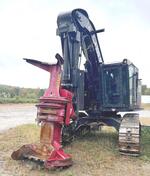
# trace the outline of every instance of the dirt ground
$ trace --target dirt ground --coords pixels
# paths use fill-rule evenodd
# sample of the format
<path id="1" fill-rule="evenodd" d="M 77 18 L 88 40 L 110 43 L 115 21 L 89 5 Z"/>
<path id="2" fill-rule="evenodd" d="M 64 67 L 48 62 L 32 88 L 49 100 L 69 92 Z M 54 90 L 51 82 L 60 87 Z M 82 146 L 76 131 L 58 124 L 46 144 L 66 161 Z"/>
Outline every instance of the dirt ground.
<path id="1" fill-rule="evenodd" d="M 64 148 L 66 152 L 72 155 L 73 161 L 73 166 L 69 168 L 62 170 L 46 170 L 34 163 L 30 161 L 15 161 L 11 159 L 11 153 L 23 145 L 26 144 L 39 142 L 40 128 L 33 124 L 14 127 L 6 131 L 0 132 L 0 176 L 64 176 L 122 176 L 124 175 L 129 176 L 150 176 L 150 127 L 142 127 L 141 153 L 140 157 L 136 157 L 122 156 L 118 151 L 118 134 L 114 129 L 110 128 L 105 128 L 100 132 L 96 133 L 92 133 L 85 136 L 77 139 L 72 143 Z M 20 114 L 15 118 L 17 119 L 27 117 L 25 113 L 27 111 L 29 112 L 28 117 L 29 118 L 34 115 L 31 113 L 36 111 L 33 107 L 33 105 L 28 106 L 30 105 L 17 105 L 18 109 Z M 1 116 L 2 115 L 6 107 L 9 112 L 9 115 L 15 115 L 14 109 L 13 105 L 0 105 Z M 146 117 L 140 117 L 141 124 L 145 126 L 150 125 L 150 118 Z M 150 106 L 146 106 L 146 110 L 150 110 Z M 6 116 L 2 117 L 5 121 Z"/>
<path id="2" fill-rule="evenodd" d="M 122 175 L 131 176 L 149 176 L 150 170 L 150 138 L 146 131 L 143 132 L 142 148 L 141 157 L 135 157 L 123 156 L 119 154 L 117 145 L 118 139 L 118 135 L 114 129 L 110 128 L 105 128 L 99 133 L 92 133 L 84 137 L 79 138 L 69 145 L 64 148 L 66 152 L 72 155 L 73 161 L 74 163 L 72 167 L 62 170 L 46 170 L 34 163 L 30 161 L 16 161 L 12 160 L 10 156 L 13 151 L 17 149 L 24 144 L 32 143 L 36 143 L 39 139 L 39 127 L 32 125 L 23 125 L 9 130 L 4 133 L 0 133 L 0 139 L 1 143 L 0 148 L 0 176 L 51 176 L 101 176 L 124 176 Z M 150 131 L 148 128 L 148 134 Z"/>
<path id="3" fill-rule="evenodd" d="M 146 126 L 150 126 L 150 118 L 144 117 L 140 117 L 140 119 L 141 125 Z"/>

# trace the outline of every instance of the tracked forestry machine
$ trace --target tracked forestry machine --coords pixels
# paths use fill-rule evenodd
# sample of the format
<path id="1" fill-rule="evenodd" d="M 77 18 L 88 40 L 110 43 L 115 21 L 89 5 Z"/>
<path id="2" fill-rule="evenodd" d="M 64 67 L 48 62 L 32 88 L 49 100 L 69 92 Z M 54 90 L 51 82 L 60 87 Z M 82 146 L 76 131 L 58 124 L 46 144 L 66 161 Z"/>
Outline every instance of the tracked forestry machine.
<path id="1" fill-rule="evenodd" d="M 60 35 L 62 50 L 62 57 L 58 54 L 56 54 L 57 64 L 50 64 L 31 59 L 24 59 L 29 63 L 42 69 L 47 71 L 50 75 L 50 83 L 48 88 L 40 99 L 37 105 L 37 120 L 41 125 L 40 143 L 36 144 L 27 144 L 12 153 L 12 158 L 16 160 L 28 159 L 43 163 L 46 168 L 60 167 L 64 167 L 72 165 L 72 159 L 70 155 L 65 153 L 62 147 L 62 143 L 71 141 L 74 137 L 92 129 L 93 125 L 97 128 L 102 125 L 106 125 L 114 127 L 119 132 L 119 150 L 122 154 L 138 156 L 140 152 L 140 125 L 138 113 L 130 112 L 140 108 L 141 84 L 138 74 L 138 70 L 136 66 L 127 59 L 117 63 L 105 64 L 103 58 L 98 40 L 97 33 L 104 32 L 104 29 L 96 30 L 86 11 L 82 9 L 74 9 L 73 11 L 61 14 L 57 17 L 57 35 Z M 128 112 L 122 116 L 118 112 Z M 85 59 L 85 62 L 82 67 L 81 65 Z"/>

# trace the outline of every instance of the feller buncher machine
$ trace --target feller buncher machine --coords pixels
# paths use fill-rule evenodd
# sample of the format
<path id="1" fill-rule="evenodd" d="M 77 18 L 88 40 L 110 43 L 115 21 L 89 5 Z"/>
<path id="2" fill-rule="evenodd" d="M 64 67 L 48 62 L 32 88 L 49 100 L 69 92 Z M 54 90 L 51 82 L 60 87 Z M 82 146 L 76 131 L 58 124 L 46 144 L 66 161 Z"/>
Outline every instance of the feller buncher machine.
<path id="1" fill-rule="evenodd" d="M 82 9 L 74 9 L 73 11 L 60 14 L 57 19 L 57 35 L 60 35 L 62 50 L 62 56 L 56 53 L 57 64 L 51 64 L 31 59 L 24 59 L 29 63 L 42 69 L 47 71 L 50 75 L 50 83 L 48 88 L 40 99 L 37 105 L 37 120 L 41 125 L 40 140 L 38 144 L 30 144 L 24 145 L 19 149 L 13 152 L 11 156 L 14 160 L 22 160 L 27 159 L 37 161 L 42 164 L 43 163 L 46 168 L 69 167 L 73 163 L 70 155 L 65 153 L 62 147 L 62 142 L 71 141 L 76 136 L 86 132 L 92 128 L 93 126 L 98 127 L 105 124 L 106 125 L 114 127 L 119 133 L 119 151 L 123 154 L 137 156 L 140 152 L 140 125 L 138 113 L 130 112 L 140 108 L 141 84 L 138 74 L 138 70 L 136 66 L 127 59 L 117 63 L 105 64 L 103 58 L 97 34 L 104 31 L 104 29 L 96 30 L 86 11 Z M 127 112 L 124 116 L 120 115 L 119 112 Z M 81 64 L 85 59 L 85 62 L 81 68 Z"/>

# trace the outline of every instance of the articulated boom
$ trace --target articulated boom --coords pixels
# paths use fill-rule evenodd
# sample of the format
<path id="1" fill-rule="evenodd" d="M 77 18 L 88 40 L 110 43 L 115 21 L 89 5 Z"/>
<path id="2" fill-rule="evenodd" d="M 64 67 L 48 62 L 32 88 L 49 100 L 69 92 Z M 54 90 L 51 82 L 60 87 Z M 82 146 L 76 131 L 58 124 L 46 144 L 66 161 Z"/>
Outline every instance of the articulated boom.
<path id="1" fill-rule="evenodd" d="M 64 67 L 62 80 L 61 85 L 66 88 L 73 91 L 77 96 L 76 98 L 75 96 L 74 103 L 79 107 L 76 107 L 77 111 L 80 109 L 80 104 L 81 99 L 85 99 L 86 98 L 80 95 L 85 93 L 84 92 L 80 92 L 78 88 L 80 83 L 83 82 L 86 84 L 83 86 L 86 87 L 87 91 L 86 91 L 90 99 L 90 103 L 95 102 L 96 97 L 98 92 L 100 88 L 100 77 L 99 79 L 100 71 L 100 65 L 104 62 L 102 54 L 96 33 L 98 32 L 102 32 L 105 30 L 100 30 L 96 31 L 94 26 L 92 22 L 90 20 L 86 11 L 82 9 L 76 9 L 68 13 L 60 14 L 58 17 L 57 22 L 58 26 L 57 33 L 60 36 L 61 40 L 64 63 L 63 67 Z M 86 59 L 85 66 L 86 74 L 81 71 L 80 68 L 81 56 L 82 50 Z M 76 99 L 77 97 L 81 97 L 79 101 Z M 85 109 L 84 105 L 82 103 L 82 109 Z M 84 75 L 82 77 L 81 79 L 80 75 Z M 85 80 L 82 80 L 86 78 L 86 83 Z"/>

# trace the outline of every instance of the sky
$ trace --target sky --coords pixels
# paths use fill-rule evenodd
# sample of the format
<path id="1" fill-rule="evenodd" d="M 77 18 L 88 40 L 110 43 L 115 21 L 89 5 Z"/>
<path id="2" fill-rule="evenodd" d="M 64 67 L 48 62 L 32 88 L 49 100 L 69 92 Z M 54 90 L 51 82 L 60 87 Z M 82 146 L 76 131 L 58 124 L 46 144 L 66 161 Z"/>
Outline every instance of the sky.
<path id="1" fill-rule="evenodd" d="M 37 88 L 44 88 L 48 87 L 49 79 L 48 73 L 25 62 L 22 58 L 30 58 L 40 60 L 45 62 L 54 63 L 56 53 L 61 53 L 61 45 L 59 36 L 56 36 L 56 30 L 57 26 L 56 21 L 59 13 L 72 10 L 76 8 L 82 8 L 87 11 L 91 20 L 97 29 L 105 28 L 105 32 L 98 35 L 100 45 L 105 63 L 117 61 L 121 61 L 126 58 L 133 62 L 139 69 L 140 77 L 142 79 L 142 83 L 150 87 L 150 81 L 149 77 L 150 73 L 150 49 L 149 45 L 150 41 L 150 0 L 81 0 L 26 0 L 0 0 L 0 84 L 4 84 L 13 86 Z"/>

